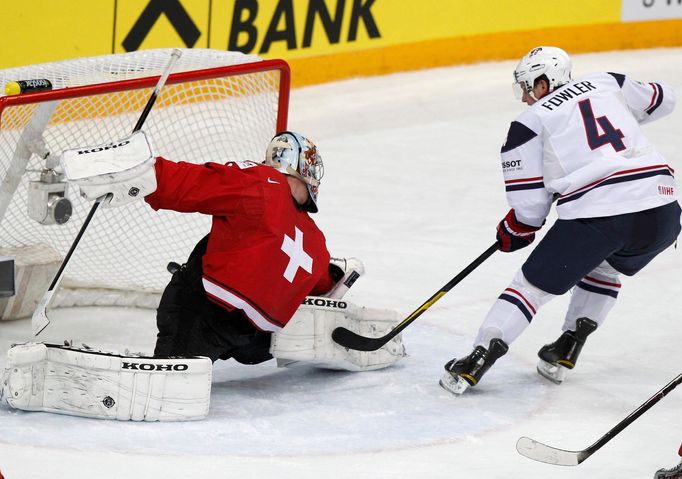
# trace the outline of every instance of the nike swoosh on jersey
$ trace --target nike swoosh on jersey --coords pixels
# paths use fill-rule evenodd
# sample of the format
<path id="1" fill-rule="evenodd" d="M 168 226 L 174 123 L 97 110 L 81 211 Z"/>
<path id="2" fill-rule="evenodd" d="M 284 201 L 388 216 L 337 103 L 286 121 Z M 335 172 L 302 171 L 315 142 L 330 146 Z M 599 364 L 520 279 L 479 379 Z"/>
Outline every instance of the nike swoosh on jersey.
<path id="1" fill-rule="evenodd" d="M 268 176 L 267 181 L 268 183 L 275 184 L 280 184 L 280 182 L 273 180 L 269 177 Z"/>

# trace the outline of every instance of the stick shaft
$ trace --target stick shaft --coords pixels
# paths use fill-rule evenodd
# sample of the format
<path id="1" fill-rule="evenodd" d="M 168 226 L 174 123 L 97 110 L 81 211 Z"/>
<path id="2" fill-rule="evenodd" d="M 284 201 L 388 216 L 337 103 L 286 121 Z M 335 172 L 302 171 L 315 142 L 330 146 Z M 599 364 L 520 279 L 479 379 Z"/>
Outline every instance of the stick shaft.
<path id="1" fill-rule="evenodd" d="M 621 421 L 593 444 L 584 450 L 591 455 L 607 443 L 657 403 L 670 392 L 678 386 L 682 381 L 682 373 L 674 379 L 651 397 Z"/>
<path id="2" fill-rule="evenodd" d="M 457 284 L 467 276 L 495 252 L 499 248 L 497 242 L 492 245 L 464 269 L 408 316 L 384 336 L 376 338 L 370 338 L 363 336 L 341 327 L 336 328 L 332 333 L 333 340 L 342 346 L 352 349 L 364 351 L 370 351 L 378 349 L 387 343 L 401 332 Z"/>
<path id="3" fill-rule="evenodd" d="M 674 379 L 642 404 L 635 410 L 612 428 L 594 443 L 585 449 L 578 451 L 572 451 L 556 448 L 539 442 L 527 437 L 520 438 L 517 442 L 517 451 L 522 455 L 531 459 L 549 464 L 569 466 L 574 465 L 578 465 L 588 458 L 611 440 L 674 389 L 682 382 L 682 373 Z"/>
<path id="4" fill-rule="evenodd" d="M 61 282 L 65 270 L 67 265 L 101 203 L 106 199 L 106 194 L 96 199 L 80 229 L 63 260 L 48 289 L 44 295 L 32 317 L 32 325 L 33 333 L 36 337 L 49 323 L 49 319 L 47 316 L 47 310 L 55 291 Z M 181 54 L 180 50 L 175 49 L 171 54 L 171 57 L 165 69 L 161 75 L 140 116 L 133 129 L 133 133 L 141 129 L 147 118 L 176 61 L 178 60 Z"/>

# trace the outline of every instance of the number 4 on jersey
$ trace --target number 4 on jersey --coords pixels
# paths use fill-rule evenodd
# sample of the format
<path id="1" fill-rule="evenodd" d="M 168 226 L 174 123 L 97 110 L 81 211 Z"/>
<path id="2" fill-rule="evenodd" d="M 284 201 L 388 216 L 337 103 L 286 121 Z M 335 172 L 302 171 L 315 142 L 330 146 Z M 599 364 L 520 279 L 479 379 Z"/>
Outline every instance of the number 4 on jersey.
<path id="1" fill-rule="evenodd" d="M 592 108 L 590 100 L 586 99 L 578 103 L 585 127 L 589 146 L 593 150 L 608 144 L 612 146 L 616 152 L 622 151 L 626 148 L 622 140 L 624 136 L 621 130 L 615 129 L 606 116 L 595 118 Z M 604 133 L 599 134 L 598 125 Z"/>

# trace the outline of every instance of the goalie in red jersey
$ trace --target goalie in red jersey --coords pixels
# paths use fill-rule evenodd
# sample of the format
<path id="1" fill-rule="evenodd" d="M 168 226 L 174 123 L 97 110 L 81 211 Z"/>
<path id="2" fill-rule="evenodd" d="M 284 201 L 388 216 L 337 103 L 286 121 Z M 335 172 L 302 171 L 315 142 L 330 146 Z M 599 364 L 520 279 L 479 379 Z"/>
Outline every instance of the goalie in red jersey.
<path id="1" fill-rule="evenodd" d="M 153 357 L 141 356 L 131 357 L 58 345 L 30 343 L 13 347 L 8 353 L 6 387 L 0 387 L 0 396 L 16 409 L 45 411 L 100 418 L 153 421 L 202 419 L 209 411 L 211 361 L 232 358 L 243 364 L 257 364 L 276 357 L 279 366 L 300 362 L 326 368 L 359 371 L 388 367 L 404 356 L 404 348 L 399 336 L 377 351 L 365 352 L 345 349 L 332 341 L 331 332 L 338 326 L 366 334 L 387 332 L 398 321 L 396 312 L 357 307 L 340 299 L 365 269 L 359 259 L 331 259 L 324 236 L 308 213 L 318 212 L 317 197 L 324 166 L 317 148 L 310 140 L 294 132 L 279 132 L 268 145 L 264 164 L 248 161 L 196 164 L 171 161 L 154 154 L 150 139 L 141 130 L 126 139 L 104 145 L 65 151 L 60 158 L 66 178 L 79 186 L 83 196 L 93 199 L 107 195 L 103 205 L 117 206 L 143 197 L 152 208 L 211 215 L 211 232 L 198 242 L 185 263 L 174 268 L 173 275 L 162 296 L 157 313 L 158 336 Z M 51 378 L 33 376 L 35 370 L 61 371 L 65 368 L 75 374 L 60 374 L 59 387 L 47 395 L 37 394 Z M 28 382 L 43 384 L 17 389 L 11 385 Z M 149 385 L 137 385 L 141 376 L 149 379 Z M 152 372 L 138 377 L 137 371 Z"/>
<path id="2" fill-rule="evenodd" d="M 150 139 L 142 132 L 135 133 L 129 139 L 116 143 L 125 145 L 91 154 L 109 156 L 114 152 L 121 164 L 121 181 L 91 175 L 93 159 L 77 155 L 74 162 L 67 153 L 63 159 L 67 178 L 82 177 L 76 180 L 85 196 L 93 198 L 106 194 L 112 196 L 110 204 L 115 205 L 143 196 L 151 208 L 210 215 L 213 219 L 210 233 L 200 240 L 185 263 L 178 267 L 163 294 L 157 313 L 158 336 L 154 357 L 207 356 L 213 361 L 232 358 L 244 364 L 255 364 L 271 359 L 271 336 L 284 328 L 307 296 L 325 296 L 339 299 L 365 269 L 358 259 L 331 260 L 324 236 L 309 214 L 318 212 L 317 200 L 319 187 L 324 171 L 322 159 L 315 144 L 298 133 L 286 131 L 276 135 L 267 146 L 264 164 L 246 160 L 198 164 L 171 161 L 153 154 Z M 84 164 L 87 174 L 82 176 L 74 166 Z"/>
<path id="3" fill-rule="evenodd" d="M 327 294 L 345 273 L 331 265 L 324 236 L 308 213 L 317 212 L 317 193 L 323 173 L 322 160 L 314 143 L 298 134 L 286 132 L 276 136 L 268 146 L 265 165 L 247 161 L 196 165 L 157 158 L 155 164 L 157 189 L 144 199 L 152 208 L 208 214 L 213 217 L 211 232 L 199 242 L 187 261 L 174 274 L 162 297 L 157 316 L 158 332 L 155 356 L 204 355 L 214 360 L 232 358 L 242 363 L 253 364 L 272 358 L 269 351 L 271 334 L 283 329 L 306 296 Z"/>

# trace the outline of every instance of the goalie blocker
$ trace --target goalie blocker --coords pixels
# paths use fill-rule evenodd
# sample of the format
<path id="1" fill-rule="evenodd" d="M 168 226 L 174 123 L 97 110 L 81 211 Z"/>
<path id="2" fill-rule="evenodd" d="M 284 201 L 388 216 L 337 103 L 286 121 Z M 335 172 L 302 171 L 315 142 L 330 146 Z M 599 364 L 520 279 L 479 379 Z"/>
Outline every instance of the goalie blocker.
<path id="1" fill-rule="evenodd" d="M 160 359 L 138 356 L 126 356 L 84 348 L 41 343 L 26 343 L 12 346 L 8 352 L 7 360 L 0 387 L 0 398 L 13 408 L 29 411 L 41 411 L 95 418 L 140 421 L 172 421 L 199 420 L 208 416 L 211 382 L 211 360 L 203 357 Z"/>

